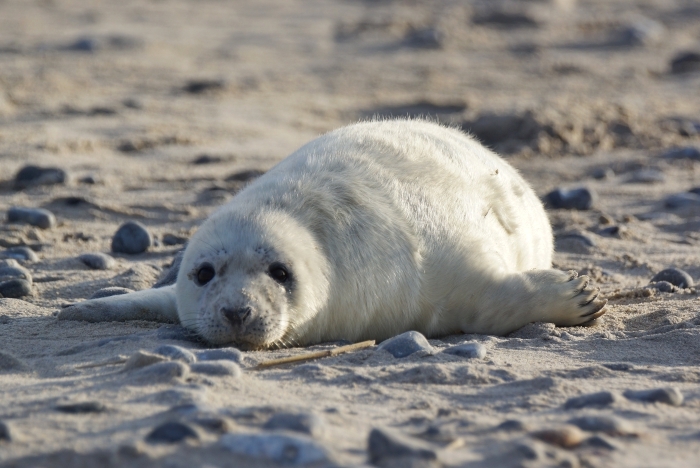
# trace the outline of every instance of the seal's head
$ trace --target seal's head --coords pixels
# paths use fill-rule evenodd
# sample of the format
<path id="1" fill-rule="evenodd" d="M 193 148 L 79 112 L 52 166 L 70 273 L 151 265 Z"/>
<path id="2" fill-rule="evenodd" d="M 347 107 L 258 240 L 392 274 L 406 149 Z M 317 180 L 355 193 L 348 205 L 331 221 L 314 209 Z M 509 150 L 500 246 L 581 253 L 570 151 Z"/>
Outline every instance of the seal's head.
<path id="1" fill-rule="evenodd" d="M 190 241 L 185 252 L 177 280 L 177 307 L 181 323 L 212 344 L 232 344 L 245 349 L 256 349 L 282 347 L 293 344 L 301 331 L 307 328 L 326 302 L 329 284 L 325 257 L 310 231 L 284 211 L 263 211 L 251 214 L 243 214 L 222 210 L 204 223 Z"/>

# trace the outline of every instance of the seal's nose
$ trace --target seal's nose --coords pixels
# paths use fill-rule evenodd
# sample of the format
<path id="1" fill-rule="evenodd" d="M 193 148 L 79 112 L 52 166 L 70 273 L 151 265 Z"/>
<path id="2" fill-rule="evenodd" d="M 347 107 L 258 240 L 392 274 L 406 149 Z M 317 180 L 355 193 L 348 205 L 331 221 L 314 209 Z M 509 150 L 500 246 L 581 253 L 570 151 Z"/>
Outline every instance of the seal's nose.
<path id="1" fill-rule="evenodd" d="M 246 308 L 234 309 L 226 308 L 222 308 L 221 311 L 224 316 L 233 326 L 238 327 L 242 325 L 250 316 L 252 311 L 250 307 L 244 307 Z"/>

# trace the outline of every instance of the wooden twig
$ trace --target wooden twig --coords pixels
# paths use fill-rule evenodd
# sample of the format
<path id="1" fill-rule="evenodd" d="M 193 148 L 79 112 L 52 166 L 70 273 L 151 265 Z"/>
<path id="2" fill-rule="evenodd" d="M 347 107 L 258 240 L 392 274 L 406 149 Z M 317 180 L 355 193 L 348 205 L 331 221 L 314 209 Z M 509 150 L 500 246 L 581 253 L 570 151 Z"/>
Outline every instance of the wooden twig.
<path id="1" fill-rule="evenodd" d="M 329 357 L 366 348 L 373 346 L 376 342 L 373 340 L 372 340 L 362 342 L 322 351 L 311 352 L 289 357 L 264 361 L 255 366 L 254 369 L 264 369 L 274 366 L 311 360 L 325 357 Z"/>

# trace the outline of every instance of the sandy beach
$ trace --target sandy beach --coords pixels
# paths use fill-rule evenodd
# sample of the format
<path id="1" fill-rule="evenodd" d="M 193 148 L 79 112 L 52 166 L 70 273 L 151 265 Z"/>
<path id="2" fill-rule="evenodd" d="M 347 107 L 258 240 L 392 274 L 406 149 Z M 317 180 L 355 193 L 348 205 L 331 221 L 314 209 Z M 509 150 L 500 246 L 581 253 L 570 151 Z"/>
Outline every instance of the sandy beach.
<path id="1" fill-rule="evenodd" d="M 691 0 L 437 0 L 327 0 L 153 1 L 0 0 L 0 262 L 0 352 L 0 467 L 378 466 L 383 467 L 693 467 L 700 459 L 700 267 L 700 5 Z M 509 336 L 457 335 L 437 339 L 405 358 L 373 346 L 332 357 L 260 369 L 260 362 L 348 345 L 344 342 L 269 351 L 211 348 L 178 325 L 141 321 L 93 323 L 57 320 L 58 311 L 105 288 L 149 289 L 164 273 L 203 220 L 251 180 L 318 135 L 360 119 L 423 117 L 467 130 L 514 165 L 547 203 L 556 241 L 554 267 L 589 275 L 608 299 L 607 312 L 594 326 L 562 328 L 534 322 Z M 111 252 L 114 232 L 129 220 L 143 224 L 153 244 L 139 255 Z M 34 215 L 14 221 L 16 207 L 49 210 L 53 219 Z M 454 352 L 462 344 L 474 354 Z"/>

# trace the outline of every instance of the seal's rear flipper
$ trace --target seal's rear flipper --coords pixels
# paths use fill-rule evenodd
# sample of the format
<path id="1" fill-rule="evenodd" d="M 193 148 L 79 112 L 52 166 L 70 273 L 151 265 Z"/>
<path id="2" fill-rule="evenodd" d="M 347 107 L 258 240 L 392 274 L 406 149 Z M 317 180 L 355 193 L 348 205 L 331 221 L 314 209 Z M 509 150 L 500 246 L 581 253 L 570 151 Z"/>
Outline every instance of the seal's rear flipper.
<path id="1" fill-rule="evenodd" d="M 95 299 L 75 304 L 64 309 L 58 314 L 58 320 L 79 320 L 93 322 L 141 320 L 171 323 L 179 323 L 176 301 L 175 284 L 154 289 L 149 289 L 127 294 Z"/>

